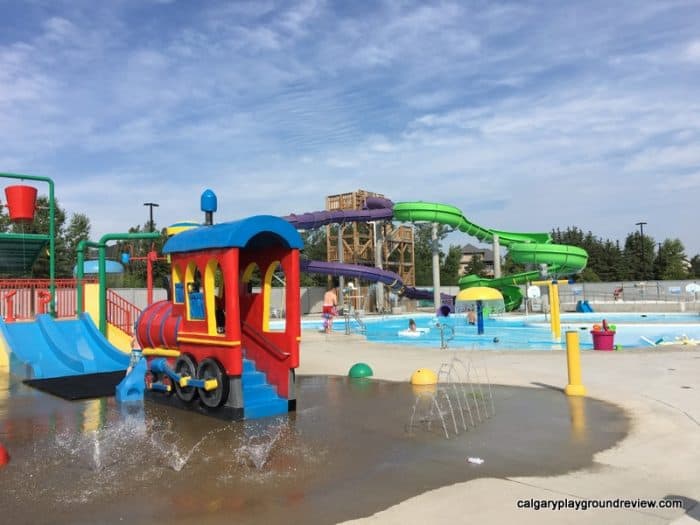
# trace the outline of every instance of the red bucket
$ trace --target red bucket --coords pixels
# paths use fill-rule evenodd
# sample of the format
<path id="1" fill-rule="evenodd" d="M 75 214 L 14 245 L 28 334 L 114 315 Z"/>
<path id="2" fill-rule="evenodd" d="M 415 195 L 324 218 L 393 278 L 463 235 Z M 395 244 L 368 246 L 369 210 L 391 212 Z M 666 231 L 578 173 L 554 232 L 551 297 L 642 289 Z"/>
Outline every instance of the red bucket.
<path id="1" fill-rule="evenodd" d="M 33 221 L 36 208 L 37 189 L 33 187 L 24 185 L 15 185 L 4 188 L 11 221 Z"/>
<path id="2" fill-rule="evenodd" d="M 593 344 L 594 350 L 601 350 L 610 351 L 614 350 L 614 341 L 615 331 L 590 331 L 593 339 Z"/>

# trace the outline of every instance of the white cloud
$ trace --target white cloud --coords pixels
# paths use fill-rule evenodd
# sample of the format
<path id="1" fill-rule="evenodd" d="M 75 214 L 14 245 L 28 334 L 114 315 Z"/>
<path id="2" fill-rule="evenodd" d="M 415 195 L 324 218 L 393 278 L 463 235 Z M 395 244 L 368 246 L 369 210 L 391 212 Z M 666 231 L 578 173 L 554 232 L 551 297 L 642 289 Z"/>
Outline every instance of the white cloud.
<path id="1" fill-rule="evenodd" d="M 479 224 L 502 229 L 542 230 L 574 224 L 603 236 L 624 237 L 642 212 L 658 237 L 680 236 L 694 254 L 700 247 L 688 210 L 697 209 L 700 121 L 696 90 L 700 51 L 690 7 L 680 2 L 653 9 L 633 2 L 595 5 L 560 4 L 546 8 L 494 2 L 478 7 L 459 2 L 386 1 L 379 3 L 338 5 L 324 2 L 210 2 L 201 6 L 177 1 L 160 7 L 158 20 L 136 17 L 133 3 L 107 4 L 88 12 L 79 2 L 56 9 L 0 46 L 0 165 L 56 177 L 59 199 L 71 211 L 86 211 L 92 218 L 96 235 L 146 221 L 141 202 L 159 200 L 158 220 L 161 224 L 198 216 L 198 193 L 210 186 L 220 194 L 220 221 L 256 213 L 298 213 L 323 207 L 323 196 L 364 187 L 398 200 L 430 200 L 455 204 Z"/>
<path id="2" fill-rule="evenodd" d="M 688 44 L 685 50 L 685 58 L 692 62 L 700 62 L 700 40 L 694 40 Z"/>

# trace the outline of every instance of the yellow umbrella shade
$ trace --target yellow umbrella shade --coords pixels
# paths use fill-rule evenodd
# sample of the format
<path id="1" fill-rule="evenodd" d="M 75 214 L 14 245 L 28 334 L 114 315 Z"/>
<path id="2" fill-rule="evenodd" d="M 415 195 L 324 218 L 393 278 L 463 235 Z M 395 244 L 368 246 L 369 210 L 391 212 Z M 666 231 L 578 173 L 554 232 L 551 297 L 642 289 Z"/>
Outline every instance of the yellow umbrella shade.
<path id="1" fill-rule="evenodd" d="M 504 300 L 502 294 L 497 289 L 488 287 L 470 287 L 459 292 L 456 297 L 456 313 L 462 313 L 470 309 L 476 309 L 476 301 L 481 300 L 488 312 L 501 312 L 505 311 Z"/>
<path id="2" fill-rule="evenodd" d="M 456 297 L 456 301 L 497 300 L 503 301 L 503 296 L 497 289 L 489 287 L 470 287 L 459 292 Z"/>

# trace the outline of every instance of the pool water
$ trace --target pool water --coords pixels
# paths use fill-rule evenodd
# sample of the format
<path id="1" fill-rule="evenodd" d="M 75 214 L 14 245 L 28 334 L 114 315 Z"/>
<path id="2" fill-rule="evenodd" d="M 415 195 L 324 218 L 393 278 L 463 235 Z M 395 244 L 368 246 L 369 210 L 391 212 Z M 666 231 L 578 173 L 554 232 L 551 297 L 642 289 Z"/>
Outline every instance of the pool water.
<path id="1" fill-rule="evenodd" d="M 639 313 L 591 313 L 587 314 L 561 314 L 562 341 L 553 340 L 549 319 L 543 315 L 517 316 L 508 314 L 486 318 L 484 324 L 484 334 L 478 335 L 476 326 L 468 324 L 465 315 L 456 315 L 440 319 L 440 323 L 449 327 L 444 331 L 447 337 L 454 329 L 454 337 L 447 343 L 449 348 L 510 349 L 549 350 L 565 348 L 564 335 L 566 331 L 577 330 L 579 334 L 581 349 L 593 349 L 591 331 L 593 324 L 601 324 L 603 319 L 616 326 L 615 344 L 624 347 L 648 347 L 653 342 L 673 342 L 685 337 L 700 341 L 700 317 L 697 313 L 687 314 Z M 369 317 L 363 319 L 368 340 L 383 343 L 394 343 L 433 347 L 441 347 L 441 332 L 437 324 L 437 319 L 431 314 L 416 314 L 411 316 Z M 398 333 L 407 330 L 409 318 L 415 319 L 418 328 L 429 328 L 428 332 L 419 336 L 407 337 Z M 334 325 L 334 330 L 341 331 L 345 329 L 345 322 L 340 318 Z M 354 320 L 350 320 L 350 327 L 353 332 L 359 332 L 361 326 Z"/>

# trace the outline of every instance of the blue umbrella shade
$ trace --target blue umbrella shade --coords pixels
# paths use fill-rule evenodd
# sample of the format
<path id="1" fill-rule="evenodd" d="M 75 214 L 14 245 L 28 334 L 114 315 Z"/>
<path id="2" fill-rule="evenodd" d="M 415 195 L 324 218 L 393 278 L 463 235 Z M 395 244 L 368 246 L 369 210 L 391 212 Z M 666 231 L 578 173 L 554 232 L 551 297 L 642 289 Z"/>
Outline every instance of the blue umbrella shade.
<path id="1" fill-rule="evenodd" d="M 83 274 L 98 274 L 98 260 L 88 260 L 84 261 L 83 268 Z M 123 265 L 116 261 L 110 260 L 106 260 L 106 273 L 123 273 L 124 269 Z M 73 275 L 77 275 L 77 265 L 75 265 L 73 269 Z"/>

